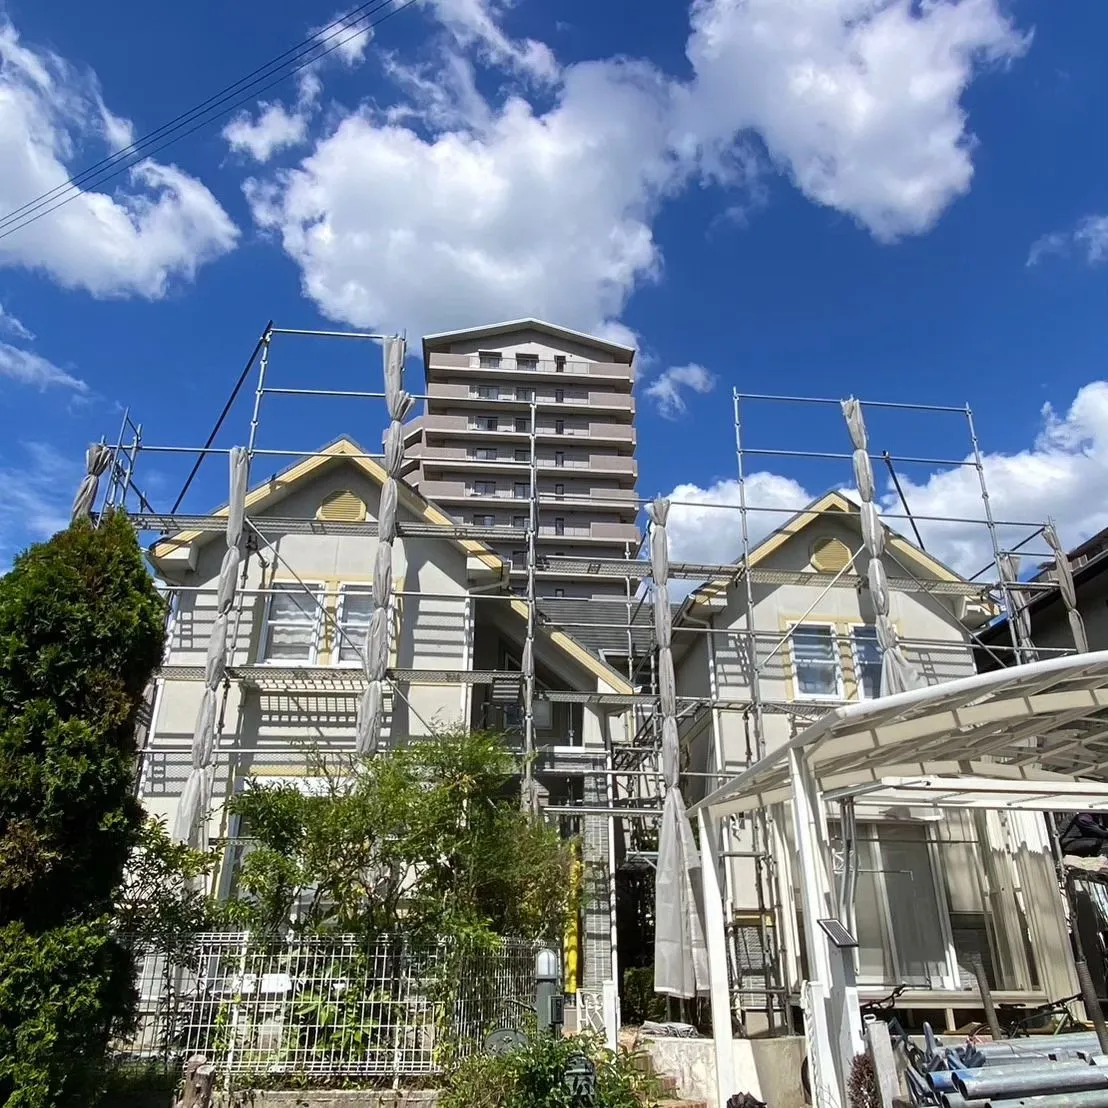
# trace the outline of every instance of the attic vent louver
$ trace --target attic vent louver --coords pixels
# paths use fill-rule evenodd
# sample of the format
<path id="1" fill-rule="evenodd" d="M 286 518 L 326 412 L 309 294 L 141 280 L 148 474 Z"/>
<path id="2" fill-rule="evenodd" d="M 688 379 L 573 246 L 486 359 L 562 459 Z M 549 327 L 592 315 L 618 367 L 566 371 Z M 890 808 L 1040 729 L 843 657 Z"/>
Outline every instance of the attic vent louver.
<path id="1" fill-rule="evenodd" d="M 842 570 L 849 563 L 851 556 L 849 548 L 840 540 L 836 538 L 824 538 L 816 541 L 813 545 L 811 551 L 811 564 L 817 571 L 827 573 L 836 573 Z"/>
<path id="2" fill-rule="evenodd" d="M 321 520 L 341 522 L 361 522 L 367 519 L 367 508 L 365 502 L 352 492 L 348 490 L 332 492 L 324 498 L 317 512 L 317 518 Z"/>

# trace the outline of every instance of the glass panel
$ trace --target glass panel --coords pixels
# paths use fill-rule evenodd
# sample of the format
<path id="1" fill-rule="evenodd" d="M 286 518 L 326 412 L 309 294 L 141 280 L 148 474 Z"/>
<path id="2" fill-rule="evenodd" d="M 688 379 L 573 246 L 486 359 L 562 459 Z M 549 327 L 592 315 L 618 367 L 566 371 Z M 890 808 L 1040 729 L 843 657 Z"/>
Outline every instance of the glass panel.
<path id="1" fill-rule="evenodd" d="M 810 696 L 836 696 L 838 692 L 838 664 L 833 630 L 829 627 L 802 625 L 793 629 L 793 650 L 798 694 Z"/>
<path id="2" fill-rule="evenodd" d="M 344 663 L 359 661 L 358 650 L 363 648 L 373 612 L 372 590 L 367 587 L 357 587 L 343 590 L 340 607 L 340 625 L 345 634 L 338 635 L 338 661 Z"/>
<path id="3" fill-rule="evenodd" d="M 304 590 L 299 584 L 275 584 L 276 591 L 270 597 L 267 617 L 266 638 L 262 654 L 265 660 L 311 662 L 313 658 L 318 622 L 319 589 Z"/>
<path id="4" fill-rule="evenodd" d="M 898 981 L 939 988 L 947 971 L 947 957 L 925 828 L 905 825 L 893 828 L 883 824 L 881 828 L 881 854 L 898 964 Z"/>
<path id="5" fill-rule="evenodd" d="M 479 352 L 479 365 L 483 368 L 498 368 L 501 362 L 501 355 L 497 352 Z"/>
<path id="6" fill-rule="evenodd" d="M 855 676 L 859 687 L 859 695 L 865 699 L 871 699 L 880 695 L 880 683 L 882 663 L 882 652 L 877 639 L 876 629 L 872 627 L 860 627 L 853 630 Z"/>
<path id="7" fill-rule="evenodd" d="M 864 839 L 857 843 L 859 868 L 855 897 L 856 931 L 859 944 L 858 957 L 858 974 L 860 982 L 883 983 L 891 980 L 894 975 L 892 961 L 887 939 L 875 844 Z M 871 830 L 864 831 L 859 827 L 859 834 L 872 834 Z"/>

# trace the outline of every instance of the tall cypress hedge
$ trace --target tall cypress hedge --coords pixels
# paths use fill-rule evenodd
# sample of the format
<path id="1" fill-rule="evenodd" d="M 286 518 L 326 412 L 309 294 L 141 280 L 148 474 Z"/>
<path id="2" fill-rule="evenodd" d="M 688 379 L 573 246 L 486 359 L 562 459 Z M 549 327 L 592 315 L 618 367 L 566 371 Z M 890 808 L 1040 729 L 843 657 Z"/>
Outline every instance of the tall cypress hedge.
<path id="1" fill-rule="evenodd" d="M 120 886 L 125 862 L 138 837 L 142 814 L 133 794 L 135 720 L 144 689 L 160 661 L 163 643 L 164 605 L 146 571 L 134 531 L 124 515 L 110 515 L 96 529 L 84 521 L 23 553 L 0 583 L 0 1102 L 11 1108 L 64 1108 L 94 1103 L 110 1035 L 126 1026 L 133 1014 L 133 976 L 129 957 L 112 933 L 109 913 Z"/>

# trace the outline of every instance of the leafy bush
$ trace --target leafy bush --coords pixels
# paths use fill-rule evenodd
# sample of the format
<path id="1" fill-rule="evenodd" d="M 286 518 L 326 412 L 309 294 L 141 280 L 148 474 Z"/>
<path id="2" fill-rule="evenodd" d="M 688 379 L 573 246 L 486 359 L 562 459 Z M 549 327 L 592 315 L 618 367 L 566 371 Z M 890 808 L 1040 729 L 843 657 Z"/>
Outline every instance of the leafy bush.
<path id="1" fill-rule="evenodd" d="M 0 583 L 0 1102 L 14 1108 L 56 1108 L 93 1102 L 99 1089 L 101 1063 L 110 1037 L 127 1026 L 133 1010 L 133 968 L 129 956 L 109 929 L 109 916 L 117 902 L 125 862 L 140 834 L 141 812 L 133 796 L 134 724 L 144 690 L 162 655 L 164 605 L 145 570 L 134 532 L 124 515 L 105 517 L 97 529 L 84 521 L 23 553 Z"/>
<path id="2" fill-rule="evenodd" d="M 521 1049 L 498 1056 L 478 1054 L 465 1061 L 448 1077 L 439 1108 L 576 1108 L 580 1104 L 565 1082 L 566 1072 L 582 1053 L 596 1067 L 596 1095 L 589 1108 L 636 1108 L 653 1103 L 649 1090 L 649 1079 L 633 1066 L 633 1056 L 625 1052 L 611 1053 L 597 1038 L 586 1036 L 568 1038 L 535 1032 Z"/>

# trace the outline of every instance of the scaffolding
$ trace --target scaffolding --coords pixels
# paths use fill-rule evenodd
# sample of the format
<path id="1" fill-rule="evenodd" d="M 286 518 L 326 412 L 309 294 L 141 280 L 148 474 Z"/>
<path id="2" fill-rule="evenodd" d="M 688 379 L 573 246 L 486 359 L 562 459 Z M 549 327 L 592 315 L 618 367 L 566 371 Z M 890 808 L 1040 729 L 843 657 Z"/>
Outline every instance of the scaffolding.
<path id="1" fill-rule="evenodd" d="M 619 984 L 616 915 L 617 842 L 625 842 L 625 856 L 650 865 L 652 852 L 641 844 L 661 818 L 663 792 L 655 628 L 642 628 L 652 591 L 651 562 L 630 544 L 622 559 L 549 555 L 540 563 L 535 547 L 544 507 L 566 507 L 572 500 L 540 493 L 536 442 L 539 401 L 531 394 L 528 460 L 516 463 L 530 486 L 526 528 L 399 520 L 394 529 L 398 537 L 526 544 L 526 582 L 521 596 L 507 588 L 480 591 L 481 603 L 524 604 L 525 638 L 518 669 L 469 669 L 389 669 L 383 679 L 395 699 L 405 684 L 519 689 L 523 723 L 520 775 L 522 806 L 537 811 L 535 705 L 538 698 L 622 715 L 627 722 L 620 742 L 603 726 L 604 749 L 580 752 L 585 788 L 573 803 L 545 805 L 548 815 L 601 824 L 611 960 L 604 975 Z M 754 615 L 759 589 L 802 584 L 815 596 L 808 613 L 832 590 L 859 590 L 867 580 L 855 564 L 860 548 L 836 571 L 761 566 L 754 556 L 767 534 L 801 514 L 832 514 L 808 503 L 761 503 L 751 494 L 756 458 L 799 469 L 814 464 L 833 470 L 840 489 L 853 455 L 833 446 L 847 441 L 838 399 L 744 393 L 732 393 L 736 502 L 708 506 L 699 500 L 672 499 L 671 509 L 722 512 L 734 536 L 734 559 L 723 562 L 670 561 L 667 579 L 697 586 L 697 598 L 716 588 L 739 602 L 743 614 L 734 626 L 718 627 L 688 619 L 689 601 L 674 614 L 674 646 L 703 638 L 707 659 L 706 692 L 675 698 L 684 756 L 681 775 L 703 794 L 766 754 L 770 718 L 794 731 L 844 700 L 803 701 L 766 690 L 767 665 L 789 647 L 794 624 L 775 633 L 757 629 Z M 249 513 L 243 515 L 243 560 L 220 685 L 215 754 L 233 758 L 241 749 L 220 743 L 230 684 L 270 692 L 333 691 L 364 697 L 368 683 L 366 648 L 285 559 L 273 540 L 285 534 L 378 536 L 378 523 Z M 125 509 L 140 532 L 164 542 L 180 532 L 217 533 L 229 528 L 227 514 L 186 512 L 181 506 L 205 460 L 243 453 L 248 471 L 262 458 L 309 459 L 325 457 L 326 450 L 261 447 L 259 433 L 267 398 L 293 397 L 299 405 L 316 398 L 387 403 L 395 420 L 395 390 L 332 389 L 272 384 L 274 343 L 306 339 L 402 345 L 400 336 L 274 327 L 265 328 L 211 434 L 201 447 L 151 442 L 128 409 L 113 442 L 101 442 L 97 463 L 89 456 L 92 513 Z M 864 413 L 962 421 L 967 438 L 964 458 L 873 453 L 870 460 L 887 468 L 900 505 L 880 514 L 893 530 L 911 529 L 922 548 L 920 525 L 984 527 L 991 556 L 987 565 L 969 577 L 930 578 L 902 560 L 887 580 L 890 590 L 951 598 L 1016 617 L 1036 592 L 1056 587 L 1051 579 L 1019 579 L 1018 557 L 1049 561 L 1058 555 L 1053 543 L 1038 544 L 1050 524 L 997 518 L 990 500 L 984 458 L 970 407 L 861 401 Z M 770 1030 L 793 1030 L 793 1005 L 784 971 L 788 930 L 774 856 L 784 840 L 767 812 L 749 821 L 749 849 L 734 849 L 743 828 L 731 817 L 720 826 L 723 857 L 753 861 L 757 909 L 752 917 L 740 914 L 730 864 L 723 869 L 733 1008 L 740 1018 L 760 1009 Z M 359 661 L 356 667 L 259 664 L 241 653 L 239 629 L 246 600 L 276 591 L 246 587 L 250 559 L 281 566 L 295 578 L 320 621 Z M 534 644 L 540 629 L 576 635 L 601 628 L 625 639 L 628 692 L 536 689 Z M 981 516 L 913 515 L 896 467 L 975 471 Z M 553 621 L 539 596 L 539 569 L 586 581 L 622 577 L 625 596 L 603 603 L 604 620 L 596 617 L 597 600 L 565 597 Z M 970 669 L 974 650 L 986 650 L 1005 664 L 1038 656 L 1024 620 L 1009 618 L 1010 646 L 982 645 L 968 626 L 961 641 L 902 637 L 905 649 L 963 651 Z M 755 442 L 760 426 L 750 414 L 784 407 L 784 427 L 795 427 L 795 410 L 824 417 L 825 450 Z M 168 510 L 158 510 L 139 479 L 144 458 L 191 458 L 193 463 L 180 494 Z M 256 379 L 244 447 L 214 446 L 249 375 Z M 403 473 L 403 442 L 393 433 L 381 453 L 345 453 L 341 457 L 381 462 L 392 477 Z M 158 682 L 211 680 L 204 666 L 166 663 Z M 733 692 L 719 655 L 737 651 L 748 674 L 745 689 Z M 723 746 L 723 719 L 741 719 L 746 747 L 738 759 Z M 710 734 L 710 765 L 687 764 L 693 738 Z M 444 593 L 436 599 L 462 604 L 458 619 L 472 630 L 474 591 L 463 597 Z M 426 600 L 431 594 L 392 587 L 390 604 L 401 607 L 409 594 Z M 171 614 L 190 586 L 167 586 Z M 603 495 L 573 504 L 601 507 Z M 651 499 L 635 497 L 632 502 L 644 512 Z M 353 736 L 335 748 L 353 750 Z M 489 406 L 514 402 L 487 398 Z M 144 759 L 141 780 L 151 772 Z M 410 393 L 419 402 L 434 397 Z"/>

